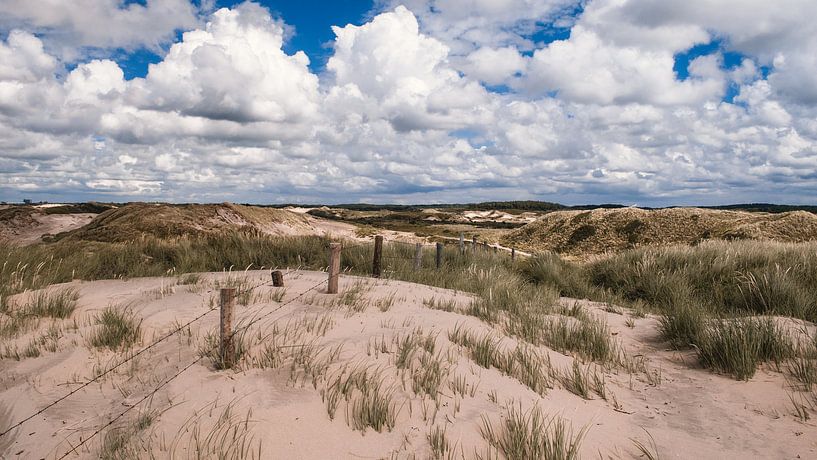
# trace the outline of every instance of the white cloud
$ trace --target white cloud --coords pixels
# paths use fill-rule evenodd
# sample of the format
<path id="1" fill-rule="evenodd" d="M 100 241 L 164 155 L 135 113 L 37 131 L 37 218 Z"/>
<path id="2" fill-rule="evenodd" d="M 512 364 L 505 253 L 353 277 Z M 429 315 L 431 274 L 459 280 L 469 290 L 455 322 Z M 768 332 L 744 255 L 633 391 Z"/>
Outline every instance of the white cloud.
<path id="1" fill-rule="evenodd" d="M 526 64 L 525 60 L 514 47 L 496 48 L 484 47 L 478 49 L 467 56 L 466 60 L 467 64 L 463 66 L 467 75 L 491 85 L 497 85 L 506 83 L 509 79 L 525 69 Z"/>
<path id="2" fill-rule="evenodd" d="M 582 25 L 576 25 L 569 40 L 556 41 L 534 53 L 525 77 L 519 84 L 525 89 L 539 94 L 553 91 L 558 92 L 560 97 L 577 102 L 605 104 L 651 103 L 660 105 L 683 104 L 698 104 L 708 100 L 719 100 L 724 91 L 725 83 L 722 72 L 718 71 L 717 65 L 707 58 L 700 58 L 691 64 L 691 73 L 696 77 L 683 81 L 678 80 L 673 70 L 674 58 L 672 50 L 644 49 L 632 46 L 617 46 L 603 40 L 598 34 Z"/>
<path id="3" fill-rule="evenodd" d="M 370 22 L 361 26 L 333 27 L 337 36 L 334 55 L 328 60 L 327 67 L 333 74 L 335 87 L 330 92 L 330 104 L 343 108 L 356 105 L 368 118 L 385 118 L 399 131 L 434 129 L 457 129 L 482 116 L 478 107 L 487 100 L 487 93 L 477 82 L 463 79 L 447 64 L 448 48 L 439 41 L 420 33 L 416 17 L 408 10 L 401 6 L 390 12 L 380 14 Z"/>
<path id="4" fill-rule="evenodd" d="M 214 11 L 201 26 L 191 26 L 144 78 L 125 80 L 122 69 L 109 58 L 85 59 L 67 73 L 52 38 L 61 30 L 79 44 L 71 15 L 56 7 L 48 33 L 22 23 L 0 43 L 0 186 L 4 199 L 18 199 L 26 192 L 51 197 L 226 201 L 447 201 L 540 198 L 564 201 L 636 201 L 647 204 L 756 200 L 798 201 L 817 192 L 817 105 L 814 87 L 813 41 L 795 25 L 808 30 L 810 5 L 791 1 L 788 7 L 797 11 L 775 11 L 761 2 L 754 5 L 759 12 L 739 10 L 735 3 L 692 0 L 683 6 L 652 0 L 594 0 L 573 20 L 570 38 L 536 46 L 528 33 L 557 17 L 574 2 L 521 0 L 417 1 L 382 12 L 361 26 L 335 27 L 334 52 L 321 76 L 310 71 L 305 53 L 286 54 L 282 49 L 289 27 L 254 3 Z M 674 73 L 675 55 L 716 38 L 722 41 L 721 49 L 690 61 L 685 81 Z M 119 23 L 126 31 L 97 39 L 95 43 L 146 43 L 123 38 L 138 35 L 135 25 Z M 745 53 L 738 68 L 723 69 L 724 51 Z M 739 91 L 732 104 L 722 100 L 729 84 Z M 509 92 L 490 92 L 484 85 L 509 85 Z M 174 5 L 178 2 L 148 2 L 147 9 Z M 772 66 L 767 80 L 760 66 Z"/>
<path id="5" fill-rule="evenodd" d="M 69 59 L 75 59 L 83 47 L 102 48 L 119 48 L 154 47 L 174 39 L 174 31 L 195 26 L 197 22 L 195 7 L 188 0 L 150 0 L 144 5 L 133 3 L 124 6 L 120 0 L 73 0 L 69 2 L 58 0 L 4 0 L 0 5 L 0 29 L 24 28 L 45 36 L 45 41 L 54 52 Z"/>
<path id="6" fill-rule="evenodd" d="M 313 116 L 317 110 L 318 78 L 307 69 L 308 59 L 302 51 L 288 57 L 282 50 L 284 30 L 282 25 L 272 19 L 267 11 L 255 4 L 245 3 L 234 9 L 220 9 L 214 13 L 204 29 L 186 32 L 181 42 L 173 45 L 163 61 L 151 66 L 145 79 L 137 79 L 132 82 L 130 99 L 137 107 L 209 119 L 239 122 L 270 122 L 287 123 L 305 120 Z"/>

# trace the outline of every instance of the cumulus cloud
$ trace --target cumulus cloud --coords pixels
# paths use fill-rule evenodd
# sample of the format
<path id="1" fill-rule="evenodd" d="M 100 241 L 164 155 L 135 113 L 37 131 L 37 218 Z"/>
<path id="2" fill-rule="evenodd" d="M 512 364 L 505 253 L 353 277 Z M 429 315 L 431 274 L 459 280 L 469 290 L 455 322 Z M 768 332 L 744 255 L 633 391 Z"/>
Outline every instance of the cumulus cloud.
<path id="1" fill-rule="evenodd" d="M 392 12 L 382 13 L 366 24 L 359 26 L 333 27 L 337 37 L 334 47 L 334 54 L 327 63 L 327 68 L 333 73 L 336 87 L 332 91 L 333 102 L 342 106 L 353 104 L 364 110 L 369 118 L 387 118 L 398 131 L 422 129 L 458 129 L 480 115 L 480 106 L 488 99 L 485 90 L 476 82 L 463 79 L 447 63 L 449 48 L 439 41 L 420 33 L 418 23 L 414 15 L 401 5 Z"/>
<path id="2" fill-rule="evenodd" d="M 619 47 L 604 41 L 593 31 L 577 24 L 573 29 L 571 37 L 567 40 L 553 42 L 548 47 L 535 51 L 525 77 L 520 86 L 535 93 L 557 92 L 567 99 L 585 103 L 616 104 L 638 103 L 673 104 L 696 104 L 708 100 L 720 99 L 724 89 L 724 78 L 718 67 L 704 61 L 695 61 L 690 69 L 695 78 L 679 82 L 673 70 L 674 60 L 672 50 L 643 49 L 631 46 Z"/>
<path id="3" fill-rule="evenodd" d="M 57 0 L 4 0 L 0 5 L 0 29 L 25 29 L 35 32 L 44 37 L 49 48 L 59 55 L 71 59 L 77 57 L 82 48 L 120 48 L 155 47 L 173 39 L 176 30 L 194 27 L 197 22 L 197 10 L 188 0 L 148 0 L 145 5 L 134 3 L 124 4 L 118 0 L 76 0 L 69 2 Z"/>
<path id="4" fill-rule="evenodd" d="M 27 6 L 0 21 L 0 28 L 15 26 L 0 43 L 0 190 L 6 200 L 32 196 L 54 200 L 100 198 L 190 201 L 459 201 L 536 198 L 573 202 L 614 201 L 645 204 L 709 203 L 754 200 L 798 201 L 817 192 L 817 91 L 813 26 L 807 19 L 813 2 L 789 0 L 785 9 L 759 1 L 745 9 L 745 2 L 690 0 L 682 5 L 658 0 L 595 0 L 582 3 L 582 12 L 565 17 L 579 3 L 565 0 L 411 0 L 404 6 L 382 4 L 367 23 L 334 28 L 333 53 L 322 75 L 310 72 L 307 54 L 282 50 L 290 27 L 253 2 L 214 11 L 199 24 L 195 8 L 182 1 L 151 1 L 143 5 L 88 0 L 89 18 L 109 17 L 118 30 L 78 31 L 79 18 L 59 7 L 37 14 Z M 121 68 L 106 55 L 85 58 L 65 71 L 65 55 L 53 42 L 60 35 L 71 48 L 141 46 L 168 39 L 179 26 L 186 30 L 144 77 L 127 80 Z M 549 43 L 538 43 L 537 30 L 565 26 L 571 33 Z M 676 59 L 695 46 L 715 43 L 705 55 L 693 55 L 680 75 Z M 182 8 L 190 23 L 161 18 L 139 30 L 157 12 Z"/>

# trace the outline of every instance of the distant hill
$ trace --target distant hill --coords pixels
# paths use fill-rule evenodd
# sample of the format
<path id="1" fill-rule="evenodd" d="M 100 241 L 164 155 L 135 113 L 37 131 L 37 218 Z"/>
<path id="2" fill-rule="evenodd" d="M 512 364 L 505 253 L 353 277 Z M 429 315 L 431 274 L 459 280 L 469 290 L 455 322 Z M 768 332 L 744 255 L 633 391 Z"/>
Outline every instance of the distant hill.
<path id="1" fill-rule="evenodd" d="M 520 201 L 494 201 L 474 203 L 413 204 L 409 205 L 357 203 L 328 205 L 322 204 L 293 204 L 257 205 L 246 204 L 249 206 L 255 206 L 279 208 L 293 207 L 345 209 L 359 211 L 416 211 L 426 209 L 482 210 L 529 211 L 548 212 L 566 210 L 616 209 L 629 207 L 625 205 L 612 203 L 576 205 L 565 205 L 553 202 L 530 200 L 522 200 Z M 749 203 L 713 206 L 698 206 L 702 209 L 729 210 L 741 210 L 749 212 L 759 212 L 776 213 L 798 211 L 804 211 L 817 214 L 817 205 L 781 205 L 765 203 Z M 642 207 L 639 209 L 662 209 L 685 208 L 676 206 L 668 207 Z"/>
<path id="2" fill-rule="evenodd" d="M 501 240 L 504 245 L 530 251 L 551 251 L 577 258 L 608 252 L 615 252 L 636 247 L 681 244 L 693 245 L 708 239 L 742 240 L 746 239 L 791 242 L 817 240 L 817 215 L 803 211 L 769 213 L 693 208 L 673 208 L 652 210 L 637 208 L 619 208 L 621 209 L 565 210 L 552 212 L 531 223 L 508 233 Z"/>
<path id="3" fill-rule="evenodd" d="M 186 204 L 182 205 L 133 203 L 100 214 L 84 227 L 57 236 L 57 239 L 71 239 L 108 242 L 124 242 L 147 236 L 162 238 L 215 235 L 230 231 L 244 231 L 278 235 L 319 233 L 311 225 L 308 217 L 284 210 L 229 204 Z"/>

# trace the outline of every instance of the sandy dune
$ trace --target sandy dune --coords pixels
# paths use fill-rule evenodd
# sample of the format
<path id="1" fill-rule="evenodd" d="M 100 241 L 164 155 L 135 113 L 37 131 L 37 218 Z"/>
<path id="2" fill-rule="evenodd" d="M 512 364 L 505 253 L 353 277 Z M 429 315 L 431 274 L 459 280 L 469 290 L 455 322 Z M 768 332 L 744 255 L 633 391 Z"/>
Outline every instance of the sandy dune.
<path id="1" fill-rule="evenodd" d="M 192 366 L 116 422 L 113 427 L 131 427 L 139 414 L 153 413 L 153 421 L 130 440 L 141 458 L 192 458 L 195 450 L 206 452 L 213 438 L 223 448 L 237 438 L 262 458 L 348 458 L 429 458 L 432 454 L 427 436 L 434 427 L 444 428 L 457 459 L 491 455 L 480 431 L 484 416 L 497 426 L 507 406 L 541 408 L 547 415 L 563 417 L 575 430 L 588 429 L 581 450 L 582 458 L 639 458 L 632 438 L 649 445 L 649 431 L 662 458 L 817 458 L 817 426 L 812 422 L 801 423 L 792 415 L 783 375 L 763 368 L 750 382 L 739 382 L 695 367 L 693 356 L 665 350 L 659 342 L 655 318 L 635 319 L 635 328 L 626 327 L 624 315 L 606 312 L 599 303 L 580 302 L 580 307 L 605 318 L 630 357 L 645 356 L 647 371 L 630 373 L 620 368 L 605 371 L 607 401 L 594 394 L 589 401 L 567 391 L 557 382 L 541 396 L 514 378 L 476 364 L 462 347 L 451 342 L 448 333 L 456 328 L 494 334 L 506 348 L 516 342 L 476 318 L 456 312 L 471 300 L 461 293 L 395 281 L 341 277 L 341 295 L 324 294 L 324 285 L 295 299 L 326 278 L 321 272 L 288 272 L 284 296 L 269 286 L 259 287 L 236 311 L 238 325 L 267 314 L 244 335 L 249 349 L 239 371 L 216 371 L 207 358 Z M 205 274 L 197 284 L 179 285 L 175 277 L 69 283 L 50 289 L 77 288 L 80 304 L 70 319 L 57 322 L 62 331 L 56 351 L 19 361 L 0 359 L 0 428 L 38 410 L 124 357 L 122 353 L 92 349 L 85 343 L 94 328 L 93 316 L 107 306 L 130 307 L 142 321 L 142 348 L 164 333 L 216 306 L 216 283 L 234 274 Z M 197 358 L 207 334 L 217 329 L 219 316 L 216 309 L 191 326 L 50 409 L 0 441 L 2 458 L 58 458 Z M 348 418 L 356 399 L 339 398 L 333 420 L 327 410 L 332 382 L 354 370 L 365 371 L 391 393 L 396 415 L 393 428 L 354 430 Z M 424 371 L 418 361 L 401 371 L 396 367 L 398 342 L 415 334 L 430 338 L 445 373 L 436 402 L 413 391 L 412 374 Z M 67 458 L 97 458 L 106 430 Z M 574 359 L 542 347 L 555 369 L 569 369 Z M 11 342 L 23 346 L 50 326 L 44 319 L 37 329 Z M 250 286 L 269 279 L 268 272 L 247 272 Z M 453 312 L 426 307 L 433 297 L 436 302 L 452 302 Z M 465 383 L 463 394 L 454 391 L 456 379 Z M 271 355 L 264 356 L 264 346 L 271 344 Z"/>
<path id="2" fill-rule="evenodd" d="M 97 215 L 90 213 L 76 213 L 74 214 L 32 214 L 27 222 L 3 222 L 0 226 L 0 239 L 14 245 L 27 245 L 40 242 L 43 235 L 52 235 L 80 228 L 90 222 Z"/>

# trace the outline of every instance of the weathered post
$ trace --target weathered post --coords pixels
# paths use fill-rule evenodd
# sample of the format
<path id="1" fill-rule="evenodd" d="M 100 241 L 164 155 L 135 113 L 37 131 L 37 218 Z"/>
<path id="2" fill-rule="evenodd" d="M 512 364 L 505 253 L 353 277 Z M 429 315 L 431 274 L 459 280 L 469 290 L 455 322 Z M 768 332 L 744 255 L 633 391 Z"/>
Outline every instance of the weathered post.
<path id="1" fill-rule="evenodd" d="M 494 253 L 498 253 L 499 247 L 498 245 L 494 245 L 493 247 L 494 251 Z"/>
<path id="2" fill-rule="evenodd" d="M 383 235 L 376 235 L 374 245 L 374 252 L 372 270 L 372 275 L 374 278 L 378 278 L 381 276 L 382 256 Z"/>
<path id="3" fill-rule="evenodd" d="M 332 294 L 338 293 L 338 284 L 340 267 L 341 249 L 341 243 L 330 243 L 329 248 L 328 284 L 327 293 Z"/>
<path id="4" fill-rule="evenodd" d="M 443 247 L 443 243 L 437 241 L 436 246 L 436 268 L 439 270 L 441 267 L 442 261 Z"/>
<path id="5" fill-rule="evenodd" d="M 415 249 L 414 262 L 414 270 L 420 270 L 420 269 L 422 265 L 422 244 L 420 243 L 416 243 Z"/>
<path id="6" fill-rule="evenodd" d="M 280 270 L 276 270 L 271 273 L 273 285 L 275 287 L 283 287 L 284 285 L 282 272 Z"/>
<path id="7" fill-rule="evenodd" d="M 515 248 L 511 248 L 511 258 L 513 262 L 515 259 Z"/>
<path id="8" fill-rule="evenodd" d="M 235 300 L 235 288 L 221 288 L 220 292 L 220 343 L 219 350 L 220 358 L 223 368 L 227 369 L 233 367 L 234 349 L 232 323 L 234 302 Z"/>
<path id="9" fill-rule="evenodd" d="M 464 234 L 465 233 L 461 232 L 459 238 L 459 249 L 461 254 L 464 254 L 465 252 L 464 238 Z"/>
<path id="10" fill-rule="evenodd" d="M 472 244 L 473 254 L 476 255 L 478 242 L 477 241 L 477 236 L 473 236 L 472 240 Z"/>

